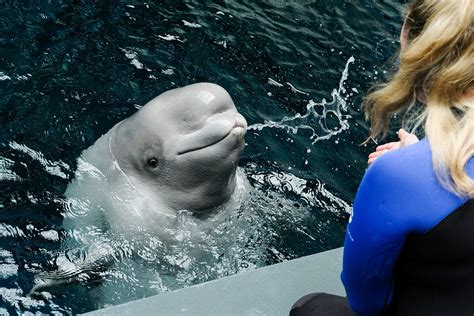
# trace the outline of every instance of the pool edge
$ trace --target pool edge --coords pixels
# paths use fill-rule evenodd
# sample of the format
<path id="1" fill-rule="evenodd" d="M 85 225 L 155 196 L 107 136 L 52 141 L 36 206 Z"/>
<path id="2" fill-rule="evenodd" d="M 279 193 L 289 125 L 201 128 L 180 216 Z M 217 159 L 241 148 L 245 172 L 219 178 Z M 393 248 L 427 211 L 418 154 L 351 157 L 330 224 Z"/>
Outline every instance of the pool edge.
<path id="1" fill-rule="evenodd" d="M 148 315 L 286 315 L 294 302 L 303 295 L 313 292 L 326 292 L 334 294 L 345 295 L 344 289 L 339 277 L 342 263 L 342 247 L 320 253 L 238 274 L 170 292 L 163 293 L 119 305 L 90 312 L 85 315 L 127 315 L 131 314 Z"/>

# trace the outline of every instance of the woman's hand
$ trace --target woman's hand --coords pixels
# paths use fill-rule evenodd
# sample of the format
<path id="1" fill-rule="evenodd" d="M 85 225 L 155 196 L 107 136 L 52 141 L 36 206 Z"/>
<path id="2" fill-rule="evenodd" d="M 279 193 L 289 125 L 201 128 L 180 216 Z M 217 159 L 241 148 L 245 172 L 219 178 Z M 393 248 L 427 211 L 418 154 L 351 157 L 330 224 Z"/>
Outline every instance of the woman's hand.
<path id="1" fill-rule="evenodd" d="M 372 163 L 380 156 L 389 151 L 401 148 L 415 143 L 419 141 L 416 135 L 409 133 L 403 129 L 400 129 L 397 134 L 400 140 L 401 141 L 387 143 L 377 147 L 375 152 L 372 152 L 368 157 L 368 166 Z"/>

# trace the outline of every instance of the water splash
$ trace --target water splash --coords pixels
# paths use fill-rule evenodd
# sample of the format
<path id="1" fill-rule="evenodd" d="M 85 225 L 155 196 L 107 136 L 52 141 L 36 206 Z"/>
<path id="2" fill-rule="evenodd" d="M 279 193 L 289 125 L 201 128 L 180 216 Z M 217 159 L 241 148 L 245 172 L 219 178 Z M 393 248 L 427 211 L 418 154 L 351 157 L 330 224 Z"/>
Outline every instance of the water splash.
<path id="1" fill-rule="evenodd" d="M 348 77 L 348 71 L 349 65 L 355 61 L 352 55 L 348 60 L 340 80 L 338 89 L 334 89 L 331 94 L 332 100 L 328 103 L 324 98 L 319 104 L 310 99 L 308 104 L 306 113 L 302 115 L 299 113 L 292 117 L 283 117 L 283 119 L 277 122 L 269 120 L 264 123 L 259 123 L 248 126 L 248 130 L 262 130 L 265 128 L 273 128 L 282 129 L 295 134 L 300 130 L 307 130 L 311 132 L 310 138 L 313 144 L 321 140 L 326 140 L 349 128 L 348 120 L 351 116 L 347 114 L 347 103 L 343 96 L 346 91 L 344 84 Z M 328 120 L 334 117 L 338 122 L 332 127 L 328 126 Z"/>

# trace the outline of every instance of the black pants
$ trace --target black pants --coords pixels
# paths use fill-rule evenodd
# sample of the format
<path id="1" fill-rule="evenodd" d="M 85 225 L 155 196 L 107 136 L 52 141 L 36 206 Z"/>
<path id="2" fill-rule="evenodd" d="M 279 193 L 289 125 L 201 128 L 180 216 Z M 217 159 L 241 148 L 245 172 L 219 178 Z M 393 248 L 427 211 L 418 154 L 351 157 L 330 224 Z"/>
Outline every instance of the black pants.
<path id="1" fill-rule="evenodd" d="M 290 311 L 289 316 L 308 316 L 312 315 L 331 316 L 354 316 L 356 315 L 351 309 L 345 297 L 330 294 L 322 293 L 313 293 L 302 297 L 293 305 Z"/>

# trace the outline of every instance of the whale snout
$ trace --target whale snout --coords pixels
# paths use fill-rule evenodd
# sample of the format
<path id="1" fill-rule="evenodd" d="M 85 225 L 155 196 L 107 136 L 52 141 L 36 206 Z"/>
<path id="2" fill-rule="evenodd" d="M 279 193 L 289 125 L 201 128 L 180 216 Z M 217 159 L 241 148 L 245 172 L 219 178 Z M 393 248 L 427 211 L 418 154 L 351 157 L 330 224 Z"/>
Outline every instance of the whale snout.
<path id="1" fill-rule="evenodd" d="M 208 127 L 208 125 L 219 124 L 232 125 L 228 131 L 223 133 L 227 135 L 232 132 L 236 135 L 244 136 L 247 129 L 247 122 L 243 116 L 238 112 L 228 92 L 222 87 L 218 85 L 210 83 L 199 83 L 195 85 L 198 87 L 197 99 L 198 98 L 209 107 L 209 116 L 206 120 L 204 128 Z"/>
<path id="2" fill-rule="evenodd" d="M 247 123 L 244 117 L 234 109 L 219 113 L 212 115 L 208 118 L 207 119 L 203 128 L 206 128 L 207 125 L 220 124 L 224 124 L 229 125 L 230 128 L 241 128 L 245 130 L 247 129 Z"/>
<path id="3" fill-rule="evenodd" d="M 248 126 L 247 123 L 246 119 L 239 113 L 237 111 L 237 114 L 235 118 L 235 122 L 234 127 L 240 127 L 245 131 L 246 131 Z"/>
<path id="4" fill-rule="evenodd" d="M 176 143 L 176 155 L 182 155 L 207 149 L 208 154 L 212 148 L 212 152 L 228 152 L 233 151 L 240 147 L 242 141 L 247 129 L 247 123 L 245 119 L 237 110 L 230 95 L 225 89 L 218 85 L 210 83 L 197 83 L 180 89 L 180 93 L 184 96 L 187 102 L 187 108 L 178 113 L 183 117 L 180 121 L 183 125 L 181 137 Z"/>
<path id="5" fill-rule="evenodd" d="M 179 143 L 176 154 L 181 155 L 213 147 L 215 150 L 228 151 L 233 150 L 241 144 L 247 129 L 247 123 L 244 117 L 235 110 L 229 110 L 224 112 L 215 114 L 209 117 L 206 121 L 203 127 L 183 137 Z"/>

